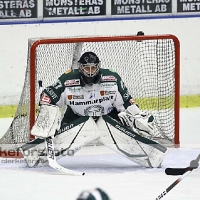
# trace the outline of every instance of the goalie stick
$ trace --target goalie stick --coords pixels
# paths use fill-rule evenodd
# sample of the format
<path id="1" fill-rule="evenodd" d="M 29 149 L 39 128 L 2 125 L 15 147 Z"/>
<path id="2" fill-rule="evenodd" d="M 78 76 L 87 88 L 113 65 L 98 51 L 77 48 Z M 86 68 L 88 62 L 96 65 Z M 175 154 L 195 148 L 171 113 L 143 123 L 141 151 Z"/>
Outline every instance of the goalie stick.
<path id="1" fill-rule="evenodd" d="M 190 166 L 185 168 L 166 168 L 165 172 L 167 171 L 168 174 L 166 175 L 183 175 L 176 180 L 165 190 L 154 200 L 160 200 L 162 198 L 171 190 L 179 183 L 189 174 L 193 171 L 191 170 L 198 168 L 198 163 L 200 158 L 200 154 L 199 154 L 196 159 L 191 161 L 190 164 Z M 173 174 L 170 174 L 171 173 Z"/>
<path id="2" fill-rule="evenodd" d="M 49 166 L 57 170 L 58 171 L 59 171 L 66 174 L 67 175 L 72 175 L 77 176 L 75 175 L 81 176 L 79 175 L 84 175 L 86 174 L 82 172 L 78 172 L 71 170 L 70 170 L 61 166 L 57 163 L 55 154 L 54 149 L 53 137 L 49 137 L 45 139 L 45 143 L 47 152 L 47 157 L 49 164 Z M 42 81 L 40 81 L 42 80 L 38 81 L 40 93 L 42 92 Z"/>
<path id="3" fill-rule="evenodd" d="M 168 175 L 182 175 L 187 172 L 189 171 L 193 171 L 191 170 L 198 168 L 199 164 L 198 163 L 200 159 L 200 154 L 199 154 L 196 159 L 191 161 L 190 164 L 191 165 L 185 168 L 167 168 L 165 169 L 165 173 Z"/>
<path id="4" fill-rule="evenodd" d="M 84 175 L 86 174 L 82 172 L 78 172 L 71 170 L 67 169 L 61 166 L 57 163 L 54 151 L 54 147 L 53 138 L 51 137 L 49 137 L 45 139 L 45 141 L 47 152 L 47 158 L 49 162 L 49 166 L 50 166 L 55 169 L 61 172 L 67 174 L 65 175 L 70 175 L 77 176 L 75 175 L 81 176 L 79 175 Z"/>

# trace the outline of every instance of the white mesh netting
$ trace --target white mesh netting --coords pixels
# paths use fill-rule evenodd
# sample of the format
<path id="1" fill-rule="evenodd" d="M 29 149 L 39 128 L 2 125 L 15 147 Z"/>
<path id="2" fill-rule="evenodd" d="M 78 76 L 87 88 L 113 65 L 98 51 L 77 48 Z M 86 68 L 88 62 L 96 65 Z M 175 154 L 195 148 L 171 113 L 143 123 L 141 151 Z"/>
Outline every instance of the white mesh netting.
<path id="1" fill-rule="evenodd" d="M 48 38 L 46 44 L 39 44 L 36 49 L 35 64 L 35 82 L 36 86 L 35 93 L 35 102 L 38 103 L 39 99 L 39 93 L 38 80 L 43 80 L 43 86 L 47 86 L 53 84 L 61 74 L 72 67 L 76 69 L 76 64 L 77 60 L 82 53 L 86 51 L 92 51 L 96 53 L 100 59 L 102 68 L 108 68 L 118 72 L 127 86 L 130 94 L 131 94 L 142 110 L 145 110 L 152 113 L 155 117 L 156 121 L 156 132 L 155 137 L 162 139 L 165 143 L 174 144 L 175 124 L 174 120 L 175 92 L 175 45 L 173 39 L 152 39 L 137 41 L 135 35 L 133 40 L 121 41 L 90 42 L 74 43 L 61 42 L 63 38 L 59 38 L 59 43 L 55 44 L 48 43 Z M 35 41 L 41 40 L 37 38 L 28 40 L 28 51 L 27 68 L 25 78 L 24 85 L 16 114 L 11 125 L 5 134 L 0 140 L 0 147 L 4 150 L 12 150 L 24 143 L 29 142 L 30 130 L 29 119 L 32 114 L 30 111 L 30 65 L 33 66 L 30 62 L 30 51 L 31 47 Z M 37 104 L 35 109 L 37 112 Z"/>

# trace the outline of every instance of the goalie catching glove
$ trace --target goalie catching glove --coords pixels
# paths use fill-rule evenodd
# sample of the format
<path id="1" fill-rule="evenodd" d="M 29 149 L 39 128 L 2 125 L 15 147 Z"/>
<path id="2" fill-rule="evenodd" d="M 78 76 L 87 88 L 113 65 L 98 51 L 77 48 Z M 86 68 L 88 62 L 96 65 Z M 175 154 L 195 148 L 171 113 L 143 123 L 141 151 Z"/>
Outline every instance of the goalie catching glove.
<path id="1" fill-rule="evenodd" d="M 153 136 L 154 136 L 154 116 L 141 111 L 135 104 L 130 106 L 123 112 L 119 112 L 118 116 L 122 124 L 128 127 L 132 128 L 139 134 L 144 137 L 150 138 Z"/>
<path id="2" fill-rule="evenodd" d="M 47 104 L 43 104 L 45 105 L 40 106 L 39 113 L 34 125 L 31 131 L 31 134 L 39 138 L 46 138 L 50 136 L 54 136 L 56 130 L 59 130 L 61 122 L 61 114 L 58 106 L 51 105 Z"/>

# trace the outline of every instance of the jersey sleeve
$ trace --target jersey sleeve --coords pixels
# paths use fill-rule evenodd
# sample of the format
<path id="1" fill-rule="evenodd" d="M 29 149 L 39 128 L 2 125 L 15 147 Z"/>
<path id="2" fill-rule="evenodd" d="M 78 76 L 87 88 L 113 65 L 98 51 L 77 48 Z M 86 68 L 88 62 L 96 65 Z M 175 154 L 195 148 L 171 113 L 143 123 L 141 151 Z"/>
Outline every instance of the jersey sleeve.
<path id="1" fill-rule="evenodd" d="M 64 103 L 62 100 L 62 93 L 64 92 L 65 88 L 64 84 L 64 80 L 66 80 L 66 74 L 64 74 L 60 76 L 55 83 L 50 86 L 46 87 L 41 94 L 40 99 L 39 105 L 44 104 L 58 105 L 60 107 L 61 107 L 65 104 Z M 58 104 L 59 101 L 59 105 Z"/>
<path id="2" fill-rule="evenodd" d="M 125 109 L 132 104 L 133 100 L 132 96 L 129 93 L 128 89 L 125 84 L 124 82 L 119 75 L 119 74 L 116 73 L 115 75 L 117 79 L 118 92 L 120 97 L 121 99 L 122 97 L 123 105 L 123 106 Z"/>

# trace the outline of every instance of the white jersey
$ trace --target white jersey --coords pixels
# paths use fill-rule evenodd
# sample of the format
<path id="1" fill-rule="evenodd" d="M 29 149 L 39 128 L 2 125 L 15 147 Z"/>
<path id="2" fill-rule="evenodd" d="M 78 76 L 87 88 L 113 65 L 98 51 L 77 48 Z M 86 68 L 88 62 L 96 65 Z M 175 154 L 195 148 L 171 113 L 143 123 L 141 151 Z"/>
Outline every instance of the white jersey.
<path id="1" fill-rule="evenodd" d="M 130 96 L 126 87 L 118 74 L 107 69 L 100 69 L 101 79 L 97 84 L 89 85 L 84 85 L 81 79 L 81 75 L 78 70 L 69 70 L 59 78 L 55 84 L 46 88 L 43 92 L 41 98 L 40 103 L 48 103 L 56 105 L 62 107 L 66 105 L 70 107 L 74 113 L 80 116 L 99 116 L 106 115 L 111 112 L 115 107 L 118 112 L 124 111 L 130 104 L 131 106 L 131 101 L 132 97 Z"/>

